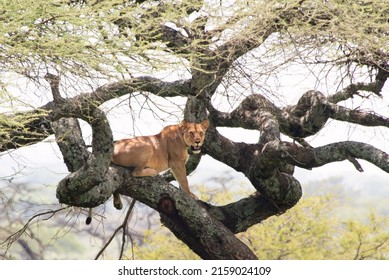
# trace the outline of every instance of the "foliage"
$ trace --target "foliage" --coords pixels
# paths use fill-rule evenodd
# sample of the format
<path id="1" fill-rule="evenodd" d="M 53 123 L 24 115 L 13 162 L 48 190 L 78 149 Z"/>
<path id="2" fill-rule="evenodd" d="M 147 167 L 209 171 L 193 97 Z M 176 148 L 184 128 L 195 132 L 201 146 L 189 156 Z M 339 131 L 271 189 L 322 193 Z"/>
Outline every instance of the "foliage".
<path id="1" fill-rule="evenodd" d="M 319 260 L 336 259 L 344 259 L 348 260 L 359 259 L 389 259 L 389 217 L 379 215 L 372 212 L 368 215 L 350 218 L 343 218 L 341 214 L 337 212 L 342 202 L 340 197 L 320 196 L 312 196 L 303 199 L 293 208 L 281 215 L 272 217 L 238 235 L 255 253 L 259 259 L 315 259 Z M 134 259 L 194 259 L 198 258 L 183 243 L 179 241 L 164 228 L 159 230 L 147 231 L 141 245 L 134 245 Z M 359 206 L 353 206 L 349 211 L 353 211 Z M 166 248 L 176 248 L 173 250 L 166 250 Z"/>
<path id="2" fill-rule="evenodd" d="M 127 253 L 127 257 L 132 259 L 155 260 L 166 260 L 170 259 L 193 260 L 200 258 L 184 244 L 179 240 L 172 235 L 170 231 L 165 228 L 161 228 L 158 230 L 148 230 L 144 232 L 144 237 L 142 240 L 143 245 L 138 244 L 134 244 L 133 252 L 132 250 Z"/>
<path id="3" fill-rule="evenodd" d="M 238 41 L 262 41 L 266 39 L 266 33 L 259 37 L 257 32 L 275 23 L 281 37 L 269 43 L 270 50 L 269 57 L 279 52 L 284 52 L 288 45 L 295 55 L 295 60 L 313 58 L 314 64 L 324 62 L 318 53 L 311 54 L 322 47 L 321 55 L 328 53 L 330 47 L 335 45 L 340 51 L 331 54 L 327 62 L 350 62 L 357 61 L 365 63 L 367 58 L 373 66 L 384 62 L 382 57 L 387 49 L 386 6 L 384 1 L 258 1 L 235 1 L 216 4 L 206 0 L 205 5 L 200 1 L 145 1 L 141 4 L 131 1 L 107 0 L 89 4 L 82 1 L 47 1 L 43 0 L 27 1 L 1 0 L 0 5 L 0 19 L 3 24 L 0 27 L 0 63 L 2 71 L 13 71 L 34 79 L 42 76 L 48 71 L 55 71 L 69 77 L 118 78 L 127 73 L 131 75 L 147 70 L 169 68 L 178 63 L 184 70 L 189 64 L 192 69 L 204 71 L 204 65 L 196 65 L 207 50 L 224 44 L 230 40 Z M 176 39 L 188 43 L 173 47 L 164 33 L 170 26 L 172 30 L 181 30 Z M 291 12 L 300 10 L 304 16 L 297 17 Z M 210 34 L 197 34 L 203 28 Z M 211 63 L 213 58 L 206 58 L 205 63 Z M 224 56 L 222 52 L 214 55 Z M 237 47 L 246 48 L 242 45 Z"/>
<path id="4" fill-rule="evenodd" d="M 39 110 L 32 114 L 27 114 L 19 113 L 21 114 L 12 115 L 0 114 L 0 149 L 3 149 L 9 143 L 14 143 L 18 142 L 19 144 L 14 147 L 17 148 L 24 145 L 20 143 L 29 143 L 37 139 L 41 139 L 50 135 L 43 131 L 39 132 L 30 131 L 31 124 L 35 123 L 39 125 L 40 118 L 45 116 L 46 112 L 43 110 Z"/>
<path id="5" fill-rule="evenodd" d="M 98 70 L 102 65 L 107 63 L 110 54 L 105 40 L 101 40 L 101 35 L 98 31 L 100 27 L 104 30 L 102 18 L 107 15 L 102 10 L 100 16 L 96 10 L 80 5 L 74 5 L 61 1 L 46 1 L 42 0 L 34 1 L 12 1 L 2 0 L 1 5 L 1 18 L 2 24 L 0 32 L 0 44 L 3 50 L 0 60 L 3 69 L 25 75 L 32 78 L 40 76 L 48 71 L 68 72 L 83 76 L 93 69 Z M 96 48 L 90 48 L 94 41 Z"/>
<path id="6" fill-rule="evenodd" d="M 66 75 L 69 79 L 82 78 L 114 78 L 123 77 L 131 68 L 136 68 L 131 74 L 147 69 L 150 71 L 153 67 L 165 67 L 167 61 L 160 56 L 156 55 L 163 45 L 153 43 L 160 36 L 158 32 L 161 22 L 173 21 L 183 16 L 180 9 L 175 9 L 173 3 L 167 3 L 162 13 L 158 12 L 159 6 L 158 2 L 151 1 L 141 6 L 133 1 L 120 1 L 116 0 L 98 1 L 94 4 L 78 3 L 74 1 L 21 1 L 1 0 L 0 5 L 1 14 L 0 45 L 2 52 L 0 56 L 0 64 L 3 71 L 12 71 L 34 79 L 41 77 L 49 71 Z"/>
<path id="7" fill-rule="evenodd" d="M 286 214 L 279 217 L 273 217 L 259 225 L 256 225 L 243 235 L 260 259 L 378 259 L 389 258 L 389 217 L 377 217 L 375 214 L 371 213 L 369 219 L 365 220 L 356 217 L 345 220 L 341 218 L 336 218 L 332 209 L 327 207 L 330 202 L 333 206 L 333 202 L 330 198 L 314 197 L 304 199 L 295 207 L 289 210 Z"/>

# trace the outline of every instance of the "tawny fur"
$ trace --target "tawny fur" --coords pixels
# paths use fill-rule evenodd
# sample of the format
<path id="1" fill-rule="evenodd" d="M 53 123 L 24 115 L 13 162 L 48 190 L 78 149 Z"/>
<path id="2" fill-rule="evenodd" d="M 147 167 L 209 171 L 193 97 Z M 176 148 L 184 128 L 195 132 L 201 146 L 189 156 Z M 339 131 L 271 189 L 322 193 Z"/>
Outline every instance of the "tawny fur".
<path id="1" fill-rule="evenodd" d="M 167 126 L 159 133 L 155 135 L 138 137 L 127 139 L 123 139 L 115 142 L 112 162 L 117 165 L 121 166 L 134 168 L 132 175 L 136 177 L 149 176 L 156 176 L 161 172 L 170 168 L 175 178 L 179 184 L 182 190 L 193 197 L 195 197 L 190 191 L 188 183 L 185 164 L 189 156 L 188 151 L 189 147 L 193 153 L 199 153 L 204 141 L 206 131 L 209 125 L 208 119 L 200 123 L 193 123 L 182 121 L 180 124 Z M 114 205 L 117 209 L 121 209 L 122 205 L 119 194 L 114 194 Z"/>

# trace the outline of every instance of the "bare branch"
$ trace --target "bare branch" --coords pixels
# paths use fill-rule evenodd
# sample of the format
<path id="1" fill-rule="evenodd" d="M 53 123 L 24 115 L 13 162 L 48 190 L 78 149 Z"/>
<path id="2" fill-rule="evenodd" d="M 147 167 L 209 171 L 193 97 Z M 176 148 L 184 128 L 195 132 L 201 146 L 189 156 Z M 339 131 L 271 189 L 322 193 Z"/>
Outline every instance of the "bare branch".
<path id="1" fill-rule="evenodd" d="M 149 76 L 143 76 L 135 78 L 121 81 L 108 84 L 98 88 L 92 93 L 87 95 L 90 99 L 90 97 L 101 103 L 107 101 L 111 99 L 135 92 L 140 91 L 146 91 L 161 97 L 168 97 L 181 96 L 196 95 L 191 89 L 191 80 L 179 80 L 171 82 L 167 82 L 160 79 Z"/>
<path id="2" fill-rule="evenodd" d="M 29 226 L 31 222 L 38 218 L 43 217 L 44 217 L 45 220 L 50 218 L 55 215 L 55 214 L 60 212 L 69 208 L 69 206 L 65 206 L 67 207 L 62 207 L 54 210 L 50 210 L 42 212 L 35 214 L 26 222 L 22 228 L 6 238 L 3 242 L 0 243 L 0 247 L 6 247 L 6 249 L 4 255 L 8 251 L 15 241 L 19 240 L 20 237 L 25 233 Z"/>
<path id="3" fill-rule="evenodd" d="M 114 232 L 98 253 L 95 258 L 95 260 L 99 259 L 109 245 L 114 239 L 114 238 L 119 231 L 122 230 L 122 244 L 119 257 L 119 261 L 122 257 L 124 252 L 124 246 L 126 242 L 127 230 L 127 225 L 132 213 L 132 211 L 135 205 L 136 201 L 135 199 L 132 199 L 128 210 L 122 224 L 118 227 L 116 228 Z"/>
<path id="4" fill-rule="evenodd" d="M 358 161 L 353 157 L 350 156 L 348 159 L 355 167 L 359 172 L 363 172 L 364 171 L 362 167 Z"/>
<path id="5" fill-rule="evenodd" d="M 381 97 L 381 92 L 389 76 L 389 69 L 385 69 L 379 68 L 376 76 L 374 81 L 370 83 L 360 83 L 352 84 L 340 91 L 328 97 L 328 101 L 335 104 L 353 97 L 354 95 L 358 95 L 360 91 L 366 91 L 371 92 Z"/>
<path id="6" fill-rule="evenodd" d="M 47 73 L 44 78 L 50 85 L 54 101 L 54 102 L 59 103 L 64 99 L 61 97 L 59 89 L 60 77 L 56 75 L 49 73 Z"/>

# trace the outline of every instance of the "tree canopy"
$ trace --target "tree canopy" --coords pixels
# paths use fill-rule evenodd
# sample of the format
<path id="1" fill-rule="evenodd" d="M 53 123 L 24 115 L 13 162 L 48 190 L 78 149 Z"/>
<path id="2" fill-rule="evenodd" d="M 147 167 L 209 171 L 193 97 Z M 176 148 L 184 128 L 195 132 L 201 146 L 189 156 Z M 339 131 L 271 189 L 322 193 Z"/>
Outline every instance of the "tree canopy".
<path id="1" fill-rule="evenodd" d="M 16 77 L 23 77 L 33 85 L 30 95 L 43 90 L 46 94 L 41 105 L 24 104 L 23 109 L 0 113 L 0 151 L 4 152 L 37 143 L 54 134 L 69 173 L 58 183 L 56 195 L 60 204 L 88 208 L 103 204 L 116 192 L 141 202 L 158 211 L 165 226 L 203 259 L 254 259 L 258 257 L 236 235 L 272 216 L 284 213 L 300 200 L 302 191 L 299 181 L 293 176 L 295 167 L 306 169 L 318 168 L 328 163 L 349 160 L 360 173 L 364 169 L 357 159 L 362 159 L 375 165 L 385 173 L 389 173 L 389 158 L 386 152 L 364 141 L 331 142 L 315 147 L 309 144 L 309 137 L 317 135 L 329 121 L 335 120 L 367 127 L 389 127 L 389 117 L 372 109 L 354 108 L 346 102 L 355 98 L 369 99 L 384 98 L 384 87 L 389 74 L 388 9 L 385 1 L 318 0 L 268 1 L 173 0 L 157 1 L 108 0 L 104 1 L 4 1 L 0 1 L 0 44 L 1 98 L 9 104 L 14 104 L 8 82 Z M 253 186 L 253 194 L 228 204 L 220 206 L 194 200 L 170 185 L 172 177 L 168 175 L 151 178 L 133 178 L 127 169 L 110 166 L 114 138 L 104 105 L 109 101 L 128 97 L 129 111 L 140 95 L 143 101 L 142 107 L 153 111 L 158 105 L 155 100 L 162 99 L 174 103 L 175 98 L 182 98 L 183 105 L 176 118 L 192 121 L 210 120 L 211 125 L 207 133 L 204 153 L 244 174 Z M 292 104 L 285 103 L 276 85 L 279 73 L 288 69 L 292 78 L 297 66 L 316 76 L 316 82 L 325 87 L 314 84 Z M 259 140 L 255 143 L 235 142 L 219 133 L 219 127 L 237 127 L 259 131 Z M 91 150 L 84 140 L 79 121 L 86 121 L 92 129 Z M 188 173 L 196 169 L 202 157 L 193 154 L 187 165 Z"/>

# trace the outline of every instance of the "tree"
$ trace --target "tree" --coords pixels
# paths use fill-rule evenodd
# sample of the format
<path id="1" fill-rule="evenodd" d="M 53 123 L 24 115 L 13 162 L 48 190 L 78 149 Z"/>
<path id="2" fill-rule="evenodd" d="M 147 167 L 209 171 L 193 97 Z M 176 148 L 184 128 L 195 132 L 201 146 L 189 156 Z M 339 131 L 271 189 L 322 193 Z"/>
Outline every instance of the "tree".
<path id="1" fill-rule="evenodd" d="M 254 259 L 258 257 L 235 235 L 272 216 L 284 213 L 298 202 L 302 194 L 300 183 L 293 175 L 294 167 L 312 169 L 337 161 L 349 160 L 358 171 L 364 171 L 357 159 L 363 159 L 389 173 L 389 159 L 387 153 L 367 143 L 351 141 L 329 143 L 323 146 L 311 147 L 305 139 L 320 132 L 330 119 L 365 126 L 389 127 L 389 118 L 375 112 L 339 105 L 353 97 L 370 98 L 380 96 L 389 74 L 386 7 L 383 1 L 314 0 L 274 1 L 168 1 L 57 1 L 52 3 L 36 0 L 28 4 L 3 0 L 0 45 L 2 50 L 0 64 L 4 75 L 17 73 L 40 85 L 50 84 L 52 101 L 31 110 L 1 116 L 3 134 L 0 151 L 15 149 L 38 142 L 54 133 L 70 174 L 57 184 L 57 198 L 61 204 L 89 208 L 103 204 L 116 192 L 141 202 L 159 211 L 162 223 L 203 259 Z M 161 97 L 169 101 L 177 96 L 185 99 L 183 118 L 190 121 L 210 120 L 204 153 L 244 174 L 256 190 L 254 194 L 224 206 L 217 206 L 194 200 L 169 184 L 170 176 L 151 178 L 133 178 L 127 169 L 110 166 L 113 139 L 111 127 L 103 106 L 107 101 L 128 95 L 131 103 L 138 93 L 149 103 Z M 272 100 L 283 96 L 265 82 L 275 78 L 282 69 L 300 65 L 319 74 L 318 80 L 334 75 L 339 87 L 328 87 L 324 93 L 312 87 L 293 105 L 278 105 Z M 260 131 L 258 143 L 236 143 L 220 134 L 217 127 L 238 127 Z M 78 119 L 86 121 L 92 128 L 91 152 L 83 138 Z M 238 103 L 233 110 L 226 111 L 214 101 L 220 96 Z M 186 169 L 193 171 L 201 160 L 201 156 L 192 155 Z M 161 72 L 174 69 L 175 77 L 161 78 Z"/>

